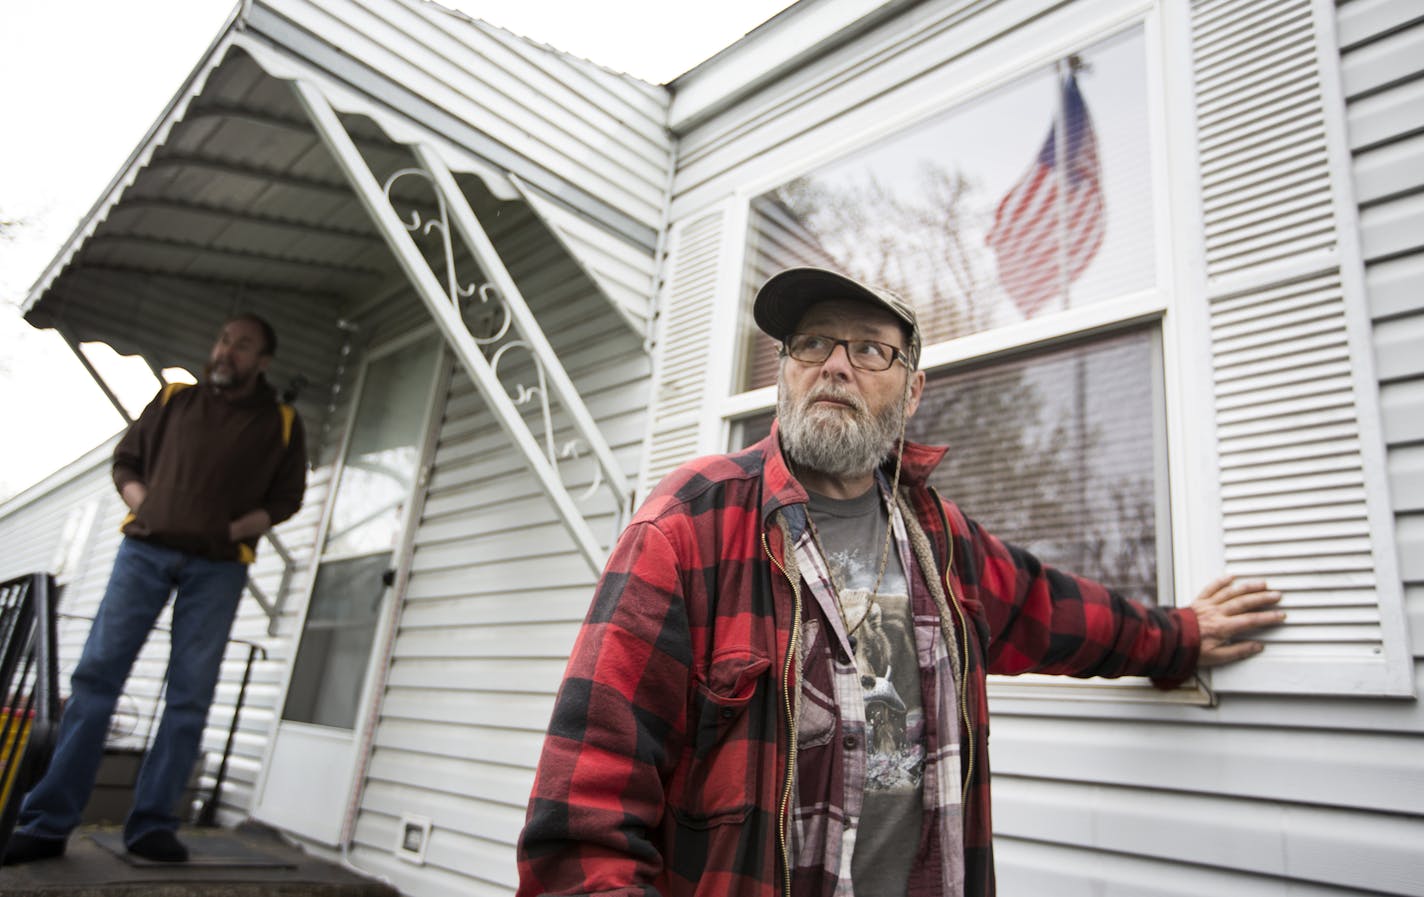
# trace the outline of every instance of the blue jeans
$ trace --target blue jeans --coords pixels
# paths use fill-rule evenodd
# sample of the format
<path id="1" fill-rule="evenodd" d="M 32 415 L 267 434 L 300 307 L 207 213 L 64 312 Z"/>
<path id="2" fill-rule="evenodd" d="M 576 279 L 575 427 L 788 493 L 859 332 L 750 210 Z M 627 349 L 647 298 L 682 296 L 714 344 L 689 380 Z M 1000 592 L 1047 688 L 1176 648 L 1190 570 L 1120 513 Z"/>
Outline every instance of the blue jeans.
<path id="1" fill-rule="evenodd" d="M 215 561 L 127 537 L 120 546 L 104 596 L 71 681 L 71 693 L 62 715 L 55 753 L 43 778 L 24 799 L 16 830 L 38 837 L 64 838 L 79 824 L 101 761 L 111 715 L 134 662 L 169 597 L 175 591 L 166 702 L 158 732 L 142 764 L 124 834 L 127 844 L 154 830 L 176 830 L 180 821 L 172 812 L 190 776 L 200 745 L 229 633 L 247 577 L 247 566 L 237 561 Z"/>

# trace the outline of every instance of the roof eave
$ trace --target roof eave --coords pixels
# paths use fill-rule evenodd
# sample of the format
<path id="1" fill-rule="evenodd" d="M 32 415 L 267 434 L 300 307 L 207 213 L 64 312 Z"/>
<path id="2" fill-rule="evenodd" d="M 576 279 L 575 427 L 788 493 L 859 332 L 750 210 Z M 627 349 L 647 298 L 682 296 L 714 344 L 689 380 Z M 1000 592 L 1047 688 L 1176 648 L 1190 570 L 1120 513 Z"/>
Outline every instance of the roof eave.
<path id="1" fill-rule="evenodd" d="M 851 42 L 882 23 L 925 0 L 801 0 L 765 22 L 733 44 L 668 83 L 672 96 L 667 125 L 674 135 L 682 135 L 798 68 Z"/>

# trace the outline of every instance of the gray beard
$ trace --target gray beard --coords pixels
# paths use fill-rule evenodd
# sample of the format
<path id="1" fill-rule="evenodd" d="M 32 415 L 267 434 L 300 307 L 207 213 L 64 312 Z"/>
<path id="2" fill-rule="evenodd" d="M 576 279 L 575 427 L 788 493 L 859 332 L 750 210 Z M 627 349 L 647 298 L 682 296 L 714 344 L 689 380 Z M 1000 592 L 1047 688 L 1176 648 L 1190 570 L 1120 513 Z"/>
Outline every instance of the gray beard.
<path id="1" fill-rule="evenodd" d="M 778 389 L 778 413 L 781 448 L 792 464 L 831 476 L 842 477 L 863 475 L 879 467 L 891 454 L 901 433 L 904 416 L 904 403 L 891 404 L 877 416 L 871 415 L 863 399 L 831 387 L 819 385 L 796 402 L 791 400 L 783 383 Z M 812 403 L 827 395 L 854 404 L 854 413 L 813 407 Z"/>
<path id="2" fill-rule="evenodd" d="M 218 371 L 210 361 L 204 366 L 204 374 L 202 382 L 208 386 L 221 392 L 232 390 L 240 392 L 256 381 L 258 373 L 254 371 L 250 377 L 242 381 L 231 369 L 227 371 Z"/>

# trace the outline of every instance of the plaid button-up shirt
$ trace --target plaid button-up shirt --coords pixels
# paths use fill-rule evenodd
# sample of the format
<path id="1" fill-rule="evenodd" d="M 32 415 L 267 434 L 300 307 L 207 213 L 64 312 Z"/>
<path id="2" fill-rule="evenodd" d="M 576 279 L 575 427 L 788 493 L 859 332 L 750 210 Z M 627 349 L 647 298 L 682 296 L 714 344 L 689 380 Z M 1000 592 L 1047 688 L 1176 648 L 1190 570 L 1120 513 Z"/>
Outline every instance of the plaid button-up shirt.
<path id="1" fill-rule="evenodd" d="M 803 590 L 792 547 L 802 537 L 794 512 L 808 497 L 787 469 L 774 427 L 768 438 L 741 453 L 695 459 L 668 476 L 649 496 L 615 546 L 571 655 L 545 740 L 518 849 L 520 895 L 602 895 L 606 897 L 771 897 L 789 892 L 793 759 L 801 678 L 798 649 Z M 993 895 L 985 673 L 1042 672 L 1084 676 L 1148 675 L 1171 679 L 1189 675 L 1198 660 L 1199 634 L 1193 612 L 1145 607 L 1041 564 L 1032 555 L 999 542 L 926 487 L 926 479 L 945 450 L 906 443 L 900 499 L 922 531 L 956 622 L 954 655 L 962 673 L 960 740 L 965 897 Z M 805 894 L 827 897 L 835 892 L 814 884 Z"/>
<path id="2" fill-rule="evenodd" d="M 866 783 L 869 752 L 862 673 L 838 603 L 834 579 L 808 525 L 794 546 L 798 569 L 817 607 L 816 625 L 802 630 L 819 634 L 805 642 L 802 687 L 803 713 L 825 710 L 835 722 L 820 750 L 803 750 L 798 753 L 793 856 L 793 895 L 833 893 L 835 897 L 854 897 L 851 869 Z M 946 637 L 944 620 L 920 571 L 900 508 L 890 500 L 889 486 L 877 476 L 883 507 L 893 509 L 890 520 L 897 554 L 909 591 L 924 716 L 924 765 L 922 775 L 923 828 L 928 835 L 926 859 L 913 871 L 909 886 L 910 895 L 959 895 L 963 885 L 963 853 L 960 778 L 958 687 Z"/>

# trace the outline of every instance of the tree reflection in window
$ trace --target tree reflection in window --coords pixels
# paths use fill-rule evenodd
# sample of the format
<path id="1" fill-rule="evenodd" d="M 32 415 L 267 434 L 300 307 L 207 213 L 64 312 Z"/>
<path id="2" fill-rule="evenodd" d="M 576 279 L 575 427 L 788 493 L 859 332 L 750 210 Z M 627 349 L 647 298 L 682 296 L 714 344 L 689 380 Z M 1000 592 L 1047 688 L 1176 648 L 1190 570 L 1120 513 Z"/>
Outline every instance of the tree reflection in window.
<path id="1" fill-rule="evenodd" d="M 1156 423 L 1153 368 L 1158 363 L 1151 331 L 1141 330 L 929 379 L 920 409 L 908 427 L 908 439 L 951 447 L 930 482 L 971 517 L 1000 538 L 1027 549 L 1049 564 L 1093 578 L 1129 596 L 1159 601 L 1157 534 L 1157 474 L 1162 436 Z"/>
<path id="2" fill-rule="evenodd" d="M 348 457 L 342 476 L 342 493 L 333 511 L 327 546 L 329 552 L 350 555 L 392 550 L 399 531 L 404 504 L 410 495 L 417 458 L 417 447 L 409 445 L 382 449 Z"/>
<path id="3" fill-rule="evenodd" d="M 1171 603 L 1158 586 L 1169 581 L 1165 503 L 1165 439 L 1162 422 L 1156 325 L 1067 345 L 1027 347 L 1014 357 L 934 374 L 910 431 L 913 439 L 952 446 L 932 482 L 995 535 L 1033 552 L 1048 563 L 1094 578 L 1130 596 Z M 927 346 L 1023 322 L 1026 311 L 1000 285 L 995 255 L 986 242 L 999 204 L 1038 156 L 1062 99 L 1064 66 L 1047 65 L 780 185 L 751 200 L 744 308 L 762 282 L 778 271 L 797 264 L 827 267 L 897 291 L 915 305 Z M 1157 277 L 1145 46 L 1142 28 L 1131 28 L 1082 50 L 1075 82 L 1091 114 L 1100 163 L 1106 233 L 1101 246 L 1077 279 L 1067 279 L 1045 307 L 1027 312 L 1041 316 L 1151 290 Z M 777 370 L 775 346 L 743 315 L 742 390 L 774 384 Z M 767 432 L 771 414 L 737 423 L 744 444 Z"/>

